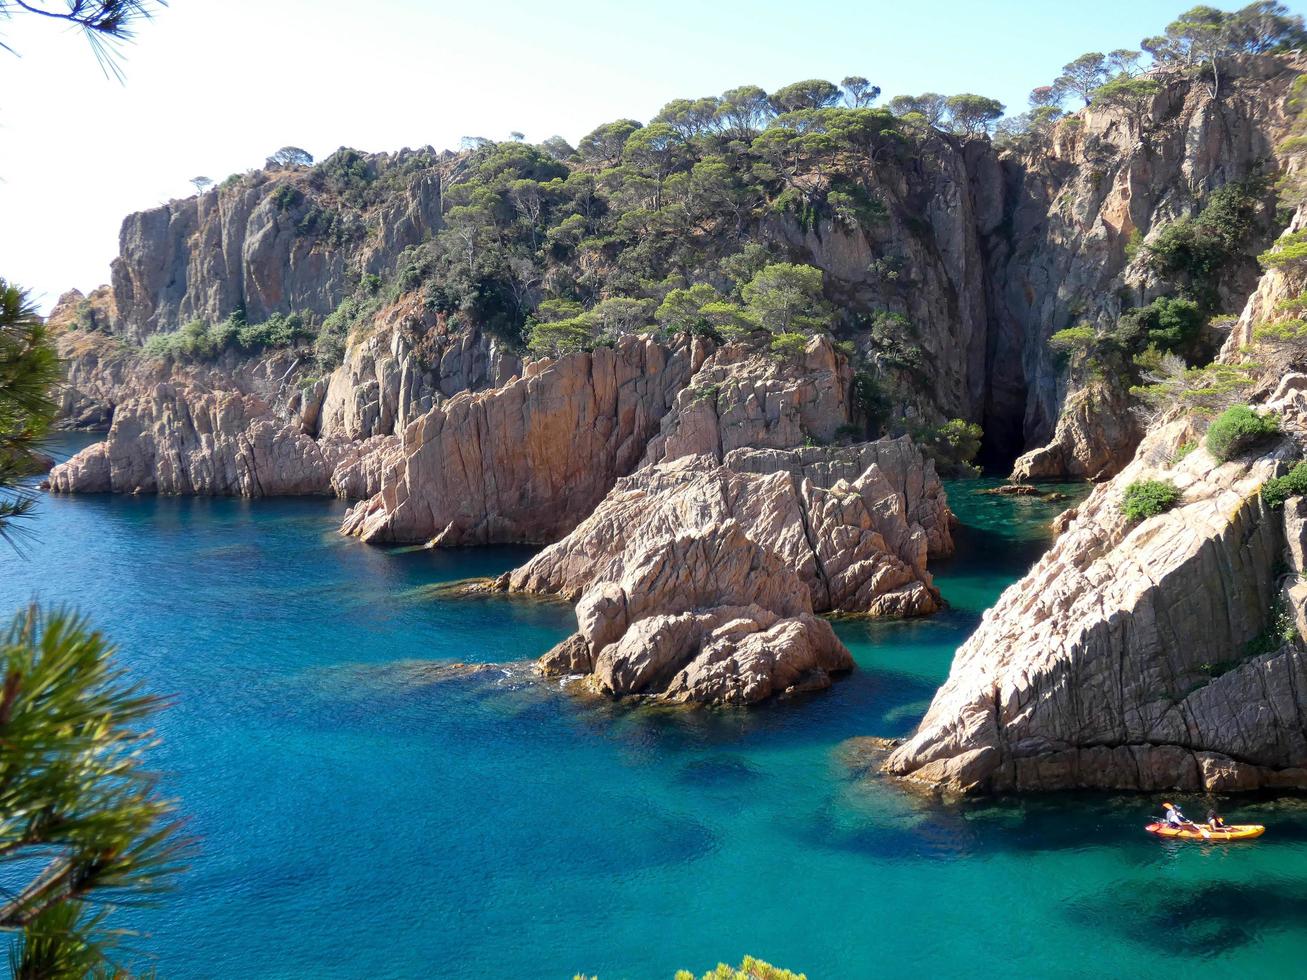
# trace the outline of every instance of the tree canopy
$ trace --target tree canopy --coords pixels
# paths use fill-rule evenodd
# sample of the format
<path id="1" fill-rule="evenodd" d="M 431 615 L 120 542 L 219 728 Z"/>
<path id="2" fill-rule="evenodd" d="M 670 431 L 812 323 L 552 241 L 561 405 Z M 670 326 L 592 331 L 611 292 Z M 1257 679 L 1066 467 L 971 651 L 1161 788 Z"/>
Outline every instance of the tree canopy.
<path id="1" fill-rule="evenodd" d="M 284 146 L 269 156 L 265 165 L 269 169 L 281 169 L 307 167 L 313 165 L 314 159 L 311 154 L 301 148 L 293 146 Z"/>
<path id="2" fill-rule="evenodd" d="M 106 72 L 121 77 L 117 44 L 132 39 L 140 22 L 150 18 L 156 8 L 166 6 L 166 0 L 64 0 L 65 9 L 55 9 L 23 0 L 0 0 L 0 20 L 7 20 L 20 14 L 66 22 L 82 30 L 90 43 L 97 58 Z M 8 42 L 0 40 L 0 48 L 13 51 Z"/>

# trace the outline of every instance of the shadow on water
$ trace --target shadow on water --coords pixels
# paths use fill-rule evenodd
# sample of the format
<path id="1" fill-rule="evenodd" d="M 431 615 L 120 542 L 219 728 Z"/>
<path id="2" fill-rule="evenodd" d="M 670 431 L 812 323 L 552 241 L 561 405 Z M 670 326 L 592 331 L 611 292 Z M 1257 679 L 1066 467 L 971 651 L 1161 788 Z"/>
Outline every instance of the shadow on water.
<path id="1" fill-rule="evenodd" d="M 1167 955 L 1205 958 L 1229 953 L 1232 949 L 1254 943 L 1264 932 L 1298 926 L 1307 920 L 1307 891 L 1278 881 L 1261 884 L 1238 882 L 1205 882 L 1188 884 L 1168 881 L 1164 884 L 1156 882 L 1119 882 L 1096 897 L 1074 905 L 1067 914 L 1073 921 L 1100 930 L 1106 930 L 1127 941 Z"/>
<path id="2" fill-rule="evenodd" d="M 1221 856 L 1247 847 L 1285 847 L 1307 843 L 1307 800 L 1279 799 L 1264 801 L 1237 799 L 1220 802 L 1221 811 L 1236 814 L 1238 822 L 1263 822 L 1272 828 L 1270 840 L 1204 845 L 1159 841 L 1142 830 L 1159 808 L 1161 796 L 1143 793 L 1105 795 L 1089 792 L 1051 793 L 1033 797 L 947 803 L 930 796 L 915 794 L 872 770 L 845 769 L 845 792 L 834 792 L 823 804 L 792 825 L 792 832 L 810 846 L 876 858 L 912 857 L 929 860 L 952 860 L 960 857 L 1051 854 L 1111 849 L 1115 860 L 1127 866 L 1150 867 L 1168 853 L 1190 854 L 1201 848 Z M 1173 797 L 1189 811 L 1204 812 L 1211 800 Z"/>

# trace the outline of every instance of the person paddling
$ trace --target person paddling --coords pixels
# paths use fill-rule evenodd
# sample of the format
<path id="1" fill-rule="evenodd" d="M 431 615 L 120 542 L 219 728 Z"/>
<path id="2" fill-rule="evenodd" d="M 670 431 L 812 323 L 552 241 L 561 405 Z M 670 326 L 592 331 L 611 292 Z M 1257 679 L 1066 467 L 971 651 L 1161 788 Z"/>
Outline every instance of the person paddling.
<path id="1" fill-rule="evenodd" d="M 1227 826 L 1223 818 L 1213 809 L 1207 814 L 1207 822 L 1209 827 L 1213 830 L 1226 830 Z"/>

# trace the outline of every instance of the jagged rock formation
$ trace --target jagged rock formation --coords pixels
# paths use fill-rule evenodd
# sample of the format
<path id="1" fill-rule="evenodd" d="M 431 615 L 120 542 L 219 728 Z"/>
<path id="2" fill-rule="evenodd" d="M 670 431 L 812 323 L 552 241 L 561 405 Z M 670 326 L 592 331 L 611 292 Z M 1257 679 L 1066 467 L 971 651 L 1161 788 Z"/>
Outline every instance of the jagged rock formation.
<path id="1" fill-rule="evenodd" d="M 617 478 L 635 467 L 656 427 L 707 352 L 701 343 L 670 349 L 652 341 L 629 335 L 613 347 L 528 364 L 523 376 L 500 388 L 480 393 L 464 393 L 418 418 L 405 430 L 401 449 L 389 461 L 379 494 L 355 507 L 346 518 L 342 530 L 374 542 L 425 542 L 446 546 L 510 542 L 547 542 L 566 534 L 594 508 Z"/>
<path id="2" fill-rule="evenodd" d="M 370 156 L 362 162 L 388 190 L 376 203 L 353 201 L 327 178 L 308 170 L 257 171 L 223 187 L 129 216 L 121 227 L 119 255 L 112 269 L 113 291 L 122 334 L 139 340 L 155 332 L 174 329 L 194 318 L 216 323 L 239 310 L 254 324 L 277 313 L 305 312 L 328 315 L 352 289 L 358 275 L 391 272 L 404 248 L 415 245 L 441 225 L 441 185 L 432 163 L 441 157 L 428 149 Z"/>
<path id="3" fill-rule="evenodd" d="M 259 396 L 227 390 L 217 392 L 160 383 L 150 392 L 120 406 L 106 439 L 87 448 L 49 473 L 49 488 L 56 492 L 98 492 L 244 496 L 249 497 L 331 493 L 335 466 L 344 460 L 355 466 L 361 446 L 341 440 L 317 442 L 291 423 L 279 422 Z M 353 477 L 349 486 L 368 488 L 366 478 Z"/>
<path id="4" fill-rule="evenodd" d="M 847 358 L 839 354 L 825 338 L 813 338 L 800 356 L 783 360 L 767 356 L 744 344 L 731 344 L 713 353 L 695 373 L 689 384 L 677 395 L 673 410 L 664 415 L 659 434 L 651 441 L 642 462 L 648 464 L 688 455 L 713 454 L 719 461 L 736 448 L 787 448 L 802 445 L 807 439 L 830 443 L 851 420 L 849 397 L 853 376 Z"/>
<path id="5" fill-rule="evenodd" d="M 639 695 L 673 702 L 752 703 L 779 693 L 828 687 L 831 674 L 852 669 L 853 660 L 828 623 L 813 616 L 808 588 L 781 557 L 751 540 L 737 523 L 730 521 L 712 530 L 686 530 L 655 541 L 635 543 L 621 563 L 608 567 L 613 576 L 594 581 L 577 604 L 578 632 L 541 659 L 545 673 L 585 673 L 599 692 L 612 695 Z"/>
<path id="6" fill-rule="evenodd" d="M 1062 407 L 1051 442 L 1018 458 L 1013 467 L 1011 477 L 1015 481 L 1076 478 L 1100 481 L 1111 478 L 1129 462 L 1141 437 L 1141 428 L 1132 410 L 1132 402 L 1117 385 L 1098 379 L 1071 393 Z"/>
<path id="7" fill-rule="evenodd" d="M 343 364 L 326 379 L 318 423 L 313 430 L 323 436 L 356 439 L 401 432 L 413 419 L 430 410 L 438 401 L 462 392 L 502 386 L 522 370 L 521 360 L 479 329 L 452 330 L 448 320 L 426 312 L 416 298 L 409 298 L 379 314 L 370 335 L 357 338 L 347 351 Z"/>
<path id="8" fill-rule="evenodd" d="M 768 474 L 782 472 L 811 482 L 814 486 L 829 489 L 839 481 L 854 482 L 873 466 L 899 496 L 907 522 L 922 529 L 927 542 L 927 552 L 930 557 L 947 557 L 953 553 L 952 527 L 954 519 L 934 466 L 906 436 L 846 446 L 824 447 L 807 446 L 781 451 L 769 449 L 734 449 L 724 457 L 727 468 L 744 473 Z"/>
<path id="9" fill-rule="evenodd" d="M 853 660 L 813 612 L 832 611 L 879 616 L 921 615 L 935 611 L 941 602 L 926 568 L 927 552 L 951 549 L 947 500 L 930 463 L 905 439 L 838 448 L 733 449 L 721 463 L 713 454 L 687 456 L 643 467 L 617 482 L 603 502 L 572 533 L 496 583 L 500 588 L 577 598 L 579 632 L 540 659 L 544 673 L 584 674 L 598 691 L 612 695 L 638 694 L 679 701 L 752 701 L 799 686 L 808 689 L 828 685 L 831 672 L 851 669 Z M 936 534 L 932 536 L 912 515 L 921 518 Z"/>
<path id="10" fill-rule="evenodd" d="M 643 468 L 618 482 L 604 500 L 568 537 L 549 547 L 503 581 L 508 589 L 576 597 L 595 583 L 618 579 L 634 552 L 648 550 L 664 539 L 687 531 L 708 536 L 729 522 L 796 573 L 809 590 L 811 609 L 875 615 L 919 615 L 936 611 L 940 600 L 926 568 L 928 537 L 922 528 L 907 519 L 904 500 L 873 462 L 851 482 L 839 478 L 824 487 L 781 468 L 768 475 L 736 471 L 704 455 Z M 937 499 L 946 508 L 941 490 Z"/>
<path id="11" fill-rule="evenodd" d="M 1298 692 L 1307 689 L 1307 661 L 1296 645 L 1251 659 L 1241 653 L 1268 625 L 1278 587 L 1274 570 L 1284 551 L 1283 520 L 1264 506 L 1257 491 L 1291 450 L 1282 443 L 1261 454 L 1219 465 L 1201 449 L 1170 468 L 1165 460 L 1192 432 L 1182 420 L 1148 436 L 1134 461 L 1114 480 L 1097 488 L 1047 555 L 988 612 L 979 630 L 964 644 L 915 737 L 888 757 L 888 772 L 948 792 L 1062 789 L 1076 787 L 1223 790 L 1307 784 L 1307 747 Z M 1122 491 L 1131 481 L 1167 476 L 1184 492 L 1180 507 L 1134 526 L 1120 512 Z"/>

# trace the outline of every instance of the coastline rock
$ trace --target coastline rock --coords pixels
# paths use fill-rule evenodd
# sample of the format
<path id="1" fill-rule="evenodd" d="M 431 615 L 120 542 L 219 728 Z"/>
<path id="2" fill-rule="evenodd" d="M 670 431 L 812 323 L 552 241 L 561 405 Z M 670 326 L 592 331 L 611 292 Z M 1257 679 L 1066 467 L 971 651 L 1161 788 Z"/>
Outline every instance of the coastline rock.
<path id="1" fill-rule="evenodd" d="M 699 345 L 669 349 L 651 340 L 628 335 L 611 348 L 529 363 L 523 376 L 502 387 L 483 392 L 461 394 L 415 419 L 404 431 L 401 447 L 388 458 L 379 493 L 349 511 L 341 530 L 370 542 L 429 543 L 436 546 L 553 541 L 567 533 L 595 507 L 616 480 L 635 466 L 655 428 L 706 353 Z"/>
<path id="2" fill-rule="evenodd" d="M 820 467 L 809 456 L 809 471 L 833 482 L 824 487 L 798 474 L 799 463 L 771 465 L 769 473 L 741 471 L 716 463 L 712 456 L 690 456 L 643 469 L 618 481 L 600 505 L 566 537 L 502 580 L 510 591 L 557 594 L 573 599 L 596 583 L 618 579 L 633 552 L 646 550 L 685 532 L 711 536 L 718 527 L 739 526 L 750 543 L 770 552 L 796 573 L 808 590 L 810 609 L 872 615 L 921 615 L 936 611 L 941 603 L 926 567 L 929 538 L 921 526 L 908 520 L 903 499 L 873 461 L 853 482 L 843 479 L 837 466 Z M 947 506 L 941 490 L 932 496 L 946 525 Z M 918 469 L 926 465 L 917 453 Z M 772 462 L 784 454 L 773 451 Z M 856 458 L 856 447 L 845 454 Z"/>
<path id="3" fill-rule="evenodd" d="M 1307 740 L 1298 692 L 1307 689 L 1307 656 L 1293 644 L 1263 656 L 1246 657 L 1244 648 L 1269 625 L 1278 588 L 1274 570 L 1284 548 L 1284 518 L 1266 509 L 1257 491 L 1282 465 L 1283 445 L 1220 465 L 1199 449 L 1165 473 L 1183 491 L 1182 502 L 1171 511 L 1131 526 L 1120 511 L 1121 494 L 1131 481 L 1162 476 L 1154 462 L 1189 436 L 1188 424 L 1180 420 L 1149 434 L 1131 465 L 1092 493 L 1053 547 L 1023 580 L 1009 588 L 961 650 L 914 737 L 892 754 L 884 767 L 893 774 L 947 793 L 1022 791 L 1078 788 L 1223 790 L 1292 784 L 1307 764 Z"/>
<path id="4" fill-rule="evenodd" d="M 849 393 L 853 376 L 846 357 L 835 350 L 829 337 L 813 336 L 800 356 L 782 360 L 739 343 L 727 345 L 707 358 L 675 400 L 673 408 L 663 418 L 659 433 L 649 443 L 642 466 L 685 456 L 711 454 L 721 462 L 727 453 L 740 447 L 787 449 L 804 444 L 807 439 L 828 442 L 850 421 Z"/>
<path id="5" fill-rule="evenodd" d="M 778 694 L 821 689 L 831 684 L 831 675 L 853 669 L 853 659 L 826 622 L 813 616 L 808 588 L 778 557 L 749 539 L 737 522 L 731 521 L 711 532 L 689 531 L 629 551 L 613 578 L 594 582 L 577 603 L 578 632 L 541 659 L 539 668 L 546 673 L 588 673 L 594 689 L 611 696 L 639 695 L 660 701 L 747 704 Z"/>
<path id="6" fill-rule="evenodd" d="M 144 493 L 250 497 L 336 494 L 348 498 L 376 492 L 385 456 L 395 448 L 395 437 L 376 437 L 362 442 L 338 439 L 314 440 L 293 423 L 278 418 L 259 396 L 229 390 L 209 391 L 195 386 L 162 384 L 118 407 L 105 439 L 88 447 L 49 472 L 48 489 L 58 493 Z"/>
<path id="7" fill-rule="evenodd" d="M 245 497 L 330 493 L 331 466 L 317 443 L 293 425 L 278 421 L 259 397 L 231 391 L 212 392 L 160 383 L 153 390 L 118 407 L 106 440 L 88 447 L 50 472 L 50 490 L 65 493 L 143 493 L 244 496 Z"/>
<path id="8" fill-rule="evenodd" d="M 1015 483 L 1041 479 L 1085 479 L 1097 482 L 1112 478 L 1131 460 L 1143 434 L 1132 411 L 1129 397 L 1114 385 L 1104 382 L 1093 382 L 1070 394 L 1063 405 L 1051 442 L 1018 458 L 1013 467 L 1010 479 Z"/>

